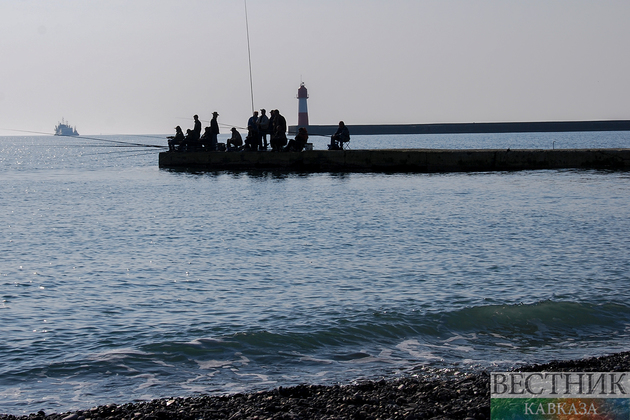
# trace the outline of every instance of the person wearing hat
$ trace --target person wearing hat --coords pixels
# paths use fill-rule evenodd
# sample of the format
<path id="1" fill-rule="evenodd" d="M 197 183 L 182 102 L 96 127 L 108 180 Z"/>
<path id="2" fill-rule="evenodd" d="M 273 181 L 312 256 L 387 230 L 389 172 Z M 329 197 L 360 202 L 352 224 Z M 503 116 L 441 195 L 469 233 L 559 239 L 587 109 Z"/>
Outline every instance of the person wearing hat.
<path id="1" fill-rule="evenodd" d="M 217 118 L 220 115 L 216 111 L 212 113 L 213 117 L 211 121 L 210 130 L 211 128 L 211 137 L 210 150 L 216 150 L 217 148 L 219 129 Z"/>
<path id="2" fill-rule="evenodd" d="M 176 126 L 178 127 L 175 127 L 176 132 L 175 136 L 171 136 L 167 137 L 168 141 L 169 151 L 172 151 L 179 150 L 179 146 L 183 143 L 184 139 L 184 135 L 182 130 L 180 126 Z"/>
<path id="3" fill-rule="evenodd" d="M 254 111 L 252 116 L 248 119 L 247 126 L 248 133 L 245 142 L 246 145 L 249 150 L 258 150 L 260 137 L 257 124 L 258 118 L 258 111 Z"/>

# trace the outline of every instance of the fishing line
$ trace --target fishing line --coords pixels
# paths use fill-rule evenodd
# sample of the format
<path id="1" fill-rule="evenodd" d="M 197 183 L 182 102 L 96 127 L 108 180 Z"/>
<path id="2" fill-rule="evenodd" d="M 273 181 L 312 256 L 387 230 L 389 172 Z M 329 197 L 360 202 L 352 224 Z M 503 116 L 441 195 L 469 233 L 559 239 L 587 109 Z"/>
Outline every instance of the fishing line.
<path id="1" fill-rule="evenodd" d="M 121 141 L 105 139 L 87 136 L 75 136 L 57 135 L 54 137 L 61 137 L 74 139 L 93 140 L 111 143 L 117 144 L 121 144 L 130 145 L 141 147 L 159 148 L 163 148 L 166 146 L 143 144 L 145 143 L 136 143 Z M 52 136 L 53 134 L 46 132 L 42 132 L 26 130 L 10 129 L 6 129 L 0 128 L 0 130 L 20 132 L 35 134 L 39 134 L 48 135 Z M 119 136 L 125 136 L 124 134 Z"/>

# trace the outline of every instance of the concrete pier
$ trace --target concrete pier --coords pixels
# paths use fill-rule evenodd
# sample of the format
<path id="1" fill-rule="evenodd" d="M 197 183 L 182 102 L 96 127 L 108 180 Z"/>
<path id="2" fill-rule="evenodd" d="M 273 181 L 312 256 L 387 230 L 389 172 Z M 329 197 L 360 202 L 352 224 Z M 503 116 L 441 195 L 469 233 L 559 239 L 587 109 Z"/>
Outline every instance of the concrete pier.
<path id="1" fill-rule="evenodd" d="M 346 124 L 352 135 L 424 134 L 450 134 L 473 133 L 520 133 L 543 132 L 581 132 L 604 131 L 630 131 L 630 120 L 596 120 L 594 121 L 551 121 L 529 122 L 489 122 L 467 123 L 441 123 L 407 124 L 358 125 Z M 332 135 L 339 126 L 335 125 L 306 125 L 309 135 Z M 289 134 L 297 133 L 298 126 L 289 126 Z"/>
<path id="2" fill-rule="evenodd" d="M 382 149 L 376 150 L 313 151 L 293 152 L 162 152 L 159 156 L 159 168 L 176 168 L 198 170 L 278 170 L 324 172 L 414 172 L 423 173 L 446 172 L 501 171 L 575 168 L 588 169 L 630 169 L 630 149 L 566 149 L 544 150 L 492 150 L 488 149 L 474 150 L 406 149 Z"/>

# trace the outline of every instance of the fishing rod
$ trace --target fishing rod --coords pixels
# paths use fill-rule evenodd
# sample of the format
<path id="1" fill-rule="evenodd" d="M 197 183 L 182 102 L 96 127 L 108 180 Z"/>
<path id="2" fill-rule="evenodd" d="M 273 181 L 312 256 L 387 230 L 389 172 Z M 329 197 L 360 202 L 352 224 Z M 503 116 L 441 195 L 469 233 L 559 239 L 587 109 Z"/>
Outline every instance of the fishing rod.
<path id="1" fill-rule="evenodd" d="M 150 151 L 146 151 L 144 152 L 133 154 L 118 154 L 114 155 L 110 153 L 108 158 L 121 158 L 138 156 L 151 155 L 155 152 Z M 78 155 L 81 157 L 99 155 L 97 154 L 91 154 L 89 155 Z M 117 152 L 113 152 L 111 153 L 115 153 Z M 106 154 L 108 153 L 103 153 Z"/>
<path id="2" fill-rule="evenodd" d="M 243 130 L 246 130 L 246 127 L 242 127 L 237 125 L 233 125 L 221 123 L 218 124 L 226 128 L 232 128 L 232 127 Z"/>
<path id="3" fill-rule="evenodd" d="M 225 128 L 232 128 L 232 127 L 243 130 L 245 130 L 248 128 L 237 125 L 224 123 L 222 122 L 218 122 L 218 125 Z M 210 123 L 210 120 L 198 119 L 202 122 L 206 123 Z M 180 119 L 185 120 L 183 119 L 189 120 L 188 118 L 178 117 L 175 118 Z"/>
<path id="4" fill-rule="evenodd" d="M 87 136 L 79 136 L 59 135 L 55 135 L 57 137 L 63 137 L 77 139 L 83 139 L 100 141 L 109 143 L 118 144 L 131 145 L 139 147 L 163 148 L 166 146 L 152 145 L 141 143 L 136 143 L 121 141 L 106 139 L 99 138 Z M 21 132 L 25 133 L 47 135 L 54 135 L 48 132 L 43 132 L 27 130 L 9 129 L 0 128 L 0 130 L 9 131 Z"/>
<path id="5" fill-rule="evenodd" d="M 104 139 L 92 137 L 80 136 L 80 138 L 93 140 L 106 142 L 116 144 L 120 144 L 131 145 L 140 147 L 144 147 L 161 148 L 165 146 L 153 145 L 146 144 L 140 143 L 136 143 L 120 141 L 114 140 Z M 72 136 L 68 136 L 66 137 L 70 137 Z"/>
<path id="6" fill-rule="evenodd" d="M 116 154 L 117 155 L 121 155 L 129 153 L 137 153 L 137 154 L 131 155 L 126 155 L 129 156 L 134 156 L 146 154 L 151 154 L 154 152 L 150 151 L 146 151 L 142 153 L 138 154 L 137 152 L 139 151 L 137 150 L 123 150 L 119 151 L 113 151 L 94 153 L 87 153 L 85 154 L 81 153 L 78 155 L 82 157 L 85 156 L 110 155 Z M 163 148 L 167 148 L 167 146 L 163 146 Z"/>
<path id="7" fill-rule="evenodd" d="M 0 128 L 1 131 L 10 131 L 27 133 L 34 134 L 53 135 L 55 134 L 48 132 L 43 132 L 26 130 L 12 129 L 4 128 Z M 76 137 L 74 136 L 66 136 L 69 137 Z M 66 137 L 62 135 L 61 137 Z"/>
<path id="8" fill-rule="evenodd" d="M 141 147 L 143 148 L 147 146 L 137 146 L 132 144 L 128 145 L 120 145 L 98 144 L 46 144 L 45 147 L 67 147 L 92 148 L 137 148 Z M 167 147 L 165 146 L 154 146 L 157 147 Z"/>
<path id="9" fill-rule="evenodd" d="M 245 17 L 246 29 L 247 39 L 248 55 L 249 69 L 250 87 L 251 99 L 252 115 L 255 110 L 254 106 L 253 83 L 252 72 L 251 57 L 250 42 L 249 29 L 248 20 L 247 5 L 246 0 L 244 0 L 245 12 Z"/>
<path id="10" fill-rule="evenodd" d="M 130 136 L 147 138 L 158 139 L 164 139 L 164 137 L 163 136 L 153 135 L 132 134 L 118 134 L 121 136 Z"/>
<path id="11" fill-rule="evenodd" d="M 136 146 L 132 145 L 128 146 L 112 146 L 108 145 L 90 144 L 83 145 L 79 144 L 81 145 L 73 145 L 71 146 L 86 148 L 113 149 L 125 149 L 129 150 L 130 148 L 134 150 L 130 150 L 132 151 L 137 150 L 141 148 L 144 148 L 144 146 Z M 162 146 L 156 145 L 151 147 L 159 149 L 165 149 L 169 147 L 167 146 Z"/>

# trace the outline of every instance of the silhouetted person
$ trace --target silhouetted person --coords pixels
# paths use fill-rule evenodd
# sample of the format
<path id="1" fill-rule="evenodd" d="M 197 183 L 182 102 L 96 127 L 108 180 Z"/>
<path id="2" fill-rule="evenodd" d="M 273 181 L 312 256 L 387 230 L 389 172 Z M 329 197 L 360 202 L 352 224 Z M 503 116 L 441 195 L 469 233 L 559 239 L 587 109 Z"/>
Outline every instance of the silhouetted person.
<path id="1" fill-rule="evenodd" d="M 274 133 L 275 121 L 277 110 L 271 110 L 269 116 L 269 125 L 268 130 L 270 137 L 270 139 L 273 134 Z"/>
<path id="2" fill-rule="evenodd" d="M 243 140 L 241 135 L 236 128 L 233 127 L 231 130 L 232 134 L 231 138 L 227 140 L 227 146 L 228 150 L 231 150 L 231 148 L 238 150 L 243 144 Z"/>
<path id="3" fill-rule="evenodd" d="M 273 132 L 270 142 L 273 151 L 280 151 L 287 143 L 286 130 L 287 128 L 286 123 L 286 119 L 280 114 L 278 110 L 274 110 L 275 114 Z"/>
<path id="4" fill-rule="evenodd" d="M 295 139 L 290 140 L 287 146 L 284 150 L 287 151 L 301 152 L 304 148 L 308 140 L 308 134 L 306 128 L 300 127 L 296 136 Z"/>
<path id="5" fill-rule="evenodd" d="M 287 129 L 287 125 L 286 120 L 279 112 L 279 110 L 274 110 L 273 127 L 273 133 L 276 133 L 277 131 L 281 131 L 286 133 Z"/>
<path id="6" fill-rule="evenodd" d="M 247 127 L 248 131 L 247 139 L 250 139 L 249 140 L 250 148 L 254 150 L 258 148 L 261 142 L 260 135 L 257 124 L 258 116 L 258 111 L 254 111 L 252 116 L 248 121 Z M 246 145 L 248 143 L 246 139 Z"/>
<path id="7" fill-rule="evenodd" d="M 199 137 L 195 134 L 194 130 L 187 129 L 186 133 L 181 149 L 188 151 L 193 151 L 197 150 L 201 148 L 201 143 Z"/>
<path id="8" fill-rule="evenodd" d="M 211 146 L 212 141 L 211 140 L 212 137 L 211 132 L 211 127 L 204 127 L 204 132 L 201 137 L 200 140 L 201 145 L 202 145 L 207 151 L 214 150 Z"/>
<path id="9" fill-rule="evenodd" d="M 249 129 L 246 137 L 244 141 L 244 150 L 254 151 L 257 150 L 257 144 L 256 135 L 251 131 L 253 130 Z"/>
<path id="10" fill-rule="evenodd" d="M 337 131 L 331 137 L 331 142 L 329 146 L 329 150 L 343 150 L 343 143 L 350 141 L 350 136 L 349 131 L 344 122 L 340 121 Z"/>
<path id="11" fill-rule="evenodd" d="M 182 130 L 180 126 L 176 126 L 178 127 L 175 127 L 176 132 L 175 136 L 171 136 L 167 137 L 168 141 L 169 151 L 171 151 L 180 150 L 185 138 Z"/>
<path id="12" fill-rule="evenodd" d="M 267 139 L 267 135 L 272 133 L 270 131 L 269 119 L 266 114 L 266 109 L 260 109 L 260 115 L 257 120 L 257 125 L 258 131 L 261 137 L 261 139 L 264 143 L 264 148 L 266 149 L 268 145 Z"/>
<path id="13" fill-rule="evenodd" d="M 210 146 L 211 150 L 216 150 L 217 148 L 219 129 L 217 118 L 220 115 L 216 112 L 213 112 L 213 117 L 211 121 L 211 142 Z"/>
<path id="14" fill-rule="evenodd" d="M 194 115 L 194 127 L 192 131 L 192 136 L 190 140 L 193 141 L 197 141 L 200 139 L 202 127 L 201 123 L 198 118 L 198 115 Z"/>

